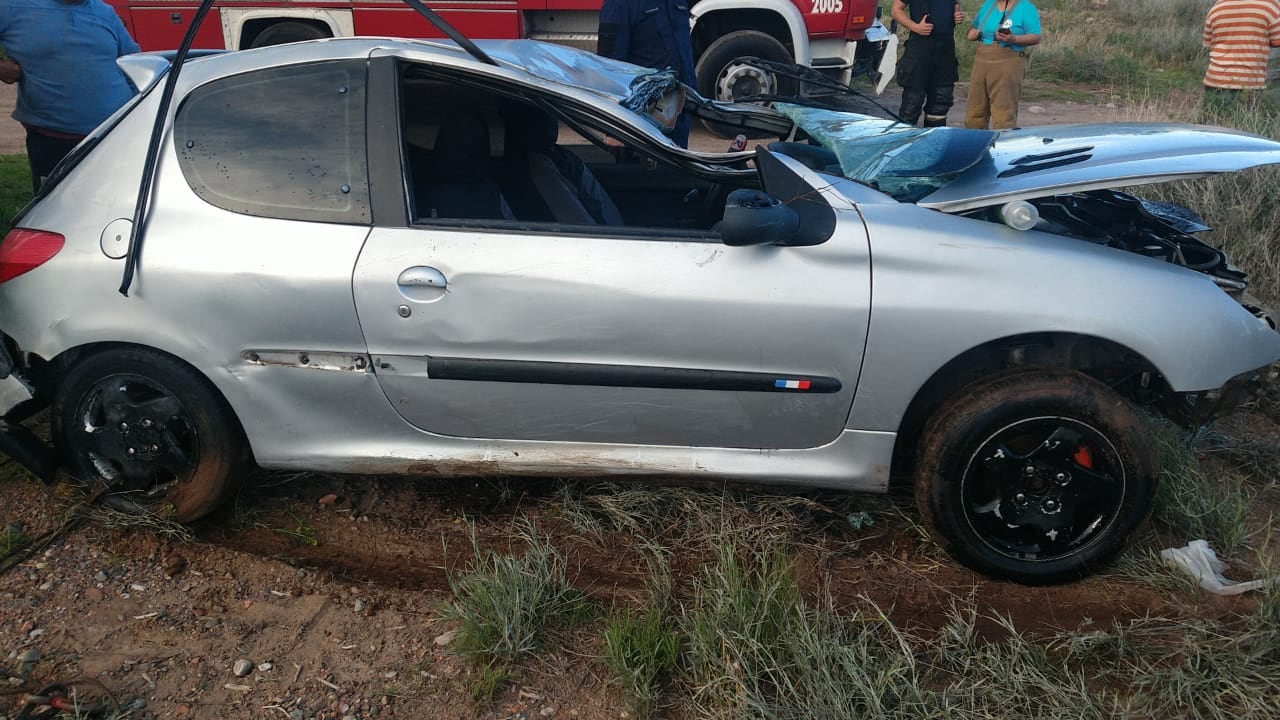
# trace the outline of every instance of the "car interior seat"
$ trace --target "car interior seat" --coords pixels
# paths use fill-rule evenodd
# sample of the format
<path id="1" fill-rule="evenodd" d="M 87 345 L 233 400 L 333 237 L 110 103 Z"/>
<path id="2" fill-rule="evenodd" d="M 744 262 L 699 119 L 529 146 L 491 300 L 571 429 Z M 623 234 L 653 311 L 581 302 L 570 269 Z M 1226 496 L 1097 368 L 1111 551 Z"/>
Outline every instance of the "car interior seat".
<path id="1" fill-rule="evenodd" d="M 529 104 L 512 101 L 504 104 L 500 111 L 504 121 L 504 155 L 511 195 L 517 204 L 517 214 L 521 217 L 543 215 L 556 222 L 565 224 L 621 226 L 624 221 L 616 205 L 591 171 L 575 154 L 557 145 L 559 123 L 554 116 Z"/>
<path id="2" fill-rule="evenodd" d="M 420 205 L 417 211 L 421 217 L 440 218 L 515 220 L 514 215 L 490 169 L 490 141 L 488 124 L 481 113 L 471 108 L 458 108 L 439 129 L 431 156 L 431 166 L 427 183 L 424 206 Z"/>

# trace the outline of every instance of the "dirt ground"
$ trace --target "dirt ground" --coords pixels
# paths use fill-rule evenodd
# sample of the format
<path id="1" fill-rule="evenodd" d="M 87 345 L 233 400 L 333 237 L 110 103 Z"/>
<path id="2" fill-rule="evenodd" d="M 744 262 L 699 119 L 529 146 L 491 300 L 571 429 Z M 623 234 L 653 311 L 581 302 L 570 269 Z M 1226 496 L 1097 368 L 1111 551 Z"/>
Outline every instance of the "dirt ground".
<path id="1" fill-rule="evenodd" d="M 190 540 L 98 526 L 79 526 L 0 578 L 0 718 L 17 710 L 18 694 L 47 682 L 87 679 L 102 683 L 134 718 L 269 718 L 349 720 L 353 718 L 624 718 L 627 714 L 599 659 L 599 623 L 590 623 L 523 666 L 493 704 L 476 705 L 468 691 L 468 667 L 451 649 L 450 625 L 440 619 L 450 571 L 464 568 L 472 557 L 472 527 L 479 547 L 506 547 L 512 525 L 527 512 L 570 556 L 575 584 L 605 608 L 640 595 L 646 574 L 634 537 L 614 533 L 600 538 L 578 537 L 556 510 L 555 484 L 536 482 L 514 495 L 487 482 L 263 475 L 252 478 L 234 506 L 196 527 Z M 907 521 L 880 506 L 874 530 L 857 530 L 815 515 L 810 531 L 821 541 L 797 569 L 806 587 L 828 587 L 838 603 L 854 603 L 863 595 L 890 609 L 893 620 L 910 625 L 937 625 L 954 599 L 977 598 L 982 607 L 1012 615 L 1021 627 L 1047 632 L 1097 627 L 1150 614 L 1219 616 L 1249 600 L 1173 595 L 1136 583 L 1106 577 L 1060 588 L 1030 588 L 985 580 L 950 563 Z M 0 467 L 0 523 L 35 539 L 61 525 L 67 499 L 8 465 Z M 1026 105 L 1026 125 L 1119 119 L 1120 108 L 1054 101 Z M 0 153 L 23 152 L 23 132 L 9 116 L 14 88 L 0 85 Z M 253 666 L 244 677 L 232 672 L 239 659 Z M 703 137 L 698 141 L 718 150 L 725 141 Z M 951 112 L 953 126 L 964 115 L 962 104 Z"/>
<path id="2" fill-rule="evenodd" d="M 81 526 L 0 578 L 0 658 L 0 685 L 7 671 L 16 690 L 83 677 L 101 682 L 135 718 L 272 718 L 349 720 L 353 718 L 626 718 L 625 707 L 600 661 L 600 621 L 592 621 L 524 663 L 493 704 L 476 704 L 469 695 L 468 664 L 450 651 L 450 624 L 440 619 L 450 572 L 466 568 L 472 557 L 472 532 L 478 548 L 507 550 L 516 520 L 528 515 L 569 557 L 572 582 L 605 610 L 641 596 L 647 571 L 636 538 L 622 533 L 577 534 L 559 513 L 554 482 L 509 486 L 477 481 L 261 475 L 254 476 L 234 506 L 197 526 L 189 541 L 131 530 Z M 953 602 L 975 600 L 983 615 L 1008 614 L 1025 632 L 1086 631 L 1146 616 L 1213 617 L 1244 609 L 1251 599 L 1169 593 L 1137 582 L 1105 577 L 1057 588 L 1031 588 L 988 580 L 951 564 L 890 503 L 868 499 L 877 523 L 858 531 L 817 513 L 809 521 L 795 570 L 804 588 L 828 588 L 837 605 L 851 605 L 869 597 L 905 627 L 939 627 Z M 35 538 L 58 525 L 63 517 L 60 495 L 34 480 L 13 477 L 3 482 L 1 519 Z M 692 576 L 700 558 L 676 558 L 676 578 Z M 242 658 L 253 666 L 243 678 L 232 671 Z M 17 703 L 0 695 L 0 714 Z"/>

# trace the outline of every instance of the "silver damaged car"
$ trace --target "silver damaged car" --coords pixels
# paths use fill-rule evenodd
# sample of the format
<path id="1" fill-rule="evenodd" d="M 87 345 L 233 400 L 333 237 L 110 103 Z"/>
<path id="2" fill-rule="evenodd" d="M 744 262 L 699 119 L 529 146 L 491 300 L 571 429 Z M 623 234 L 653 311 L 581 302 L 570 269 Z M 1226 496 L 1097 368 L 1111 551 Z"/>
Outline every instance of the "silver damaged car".
<path id="1" fill-rule="evenodd" d="M 910 127 L 798 100 L 766 107 L 710 103 L 664 74 L 533 41 L 486 42 L 465 51 L 456 44 L 349 37 L 187 59 L 158 125 L 166 57 L 143 55 L 120 60 L 139 93 L 70 155 L 0 245 L 0 408 L 4 449 L 46 477 L 59 468 L 116 494 L 118 501 L 192 520 L 217 508 L 249 466 L 359 474 L 664 477 L 718 479 L 872 492 L 913 485 L 922 518 L 956 560 L 987 574 L 1028 583 L 1062 582 L 1090 573 L 1122 550 L 1148 517 L 1160 468 L 1138 405 L 1196 424 L 1240 401 L 1280 355 L 1280 335 L 1264 311 L 1249 304 L 1245 275 L 1195 235 L 1206 228 L 1193 212 L 1141 199 L 1117 189 L 1280 162 L 1280 144 L 1251 135 L 1187 125 L 1062 126 L 1004 132 Z M 682 107 L 707 122 L 780 139 L 741 153 L 681 150 L 665 134 Z M 44 406 L 50 409 L 52 449 L 21 425 Z M 153 125 L 159 128 L 153 175 L 143 177 Z"/>

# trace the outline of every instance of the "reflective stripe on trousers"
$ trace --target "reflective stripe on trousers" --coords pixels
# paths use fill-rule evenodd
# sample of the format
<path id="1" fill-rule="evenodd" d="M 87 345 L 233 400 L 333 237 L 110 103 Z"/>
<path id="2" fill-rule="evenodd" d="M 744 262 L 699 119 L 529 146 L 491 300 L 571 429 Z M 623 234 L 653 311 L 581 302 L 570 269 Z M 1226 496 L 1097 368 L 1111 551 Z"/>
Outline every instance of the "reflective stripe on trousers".
<path id="1" fill-rule="evenodd" d="M 1021 89 L 1026 69 L 1026 54 L 1003 46 L 982 44 L 978 46 L 974 61 L 972 75 L 968 91 L 965 128 L 987 129 L 989 120 L 991 129 L 1007 129 L 1016 127 Z"/>

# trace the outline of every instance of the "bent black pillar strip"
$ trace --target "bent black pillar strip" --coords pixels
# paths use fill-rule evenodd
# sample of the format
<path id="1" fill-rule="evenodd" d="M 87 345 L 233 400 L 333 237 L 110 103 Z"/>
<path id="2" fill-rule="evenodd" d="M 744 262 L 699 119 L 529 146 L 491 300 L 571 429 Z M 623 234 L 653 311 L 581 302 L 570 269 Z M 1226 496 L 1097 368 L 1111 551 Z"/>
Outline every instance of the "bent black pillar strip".
<path id="1" fill-rule="evenodd" d="M 120 294 L 127 297 L 133 280 L 144 237 L 144 228 L 154 180 L 160 145 L 167 122 L 167 115 L 176 87 L 176 82 L 191 46 L 202 23 L 214 0 L 202 0 L 187 30 L 168 71 L 148 146 L 132 223 L 121 284 L 119 288 Z"/>

